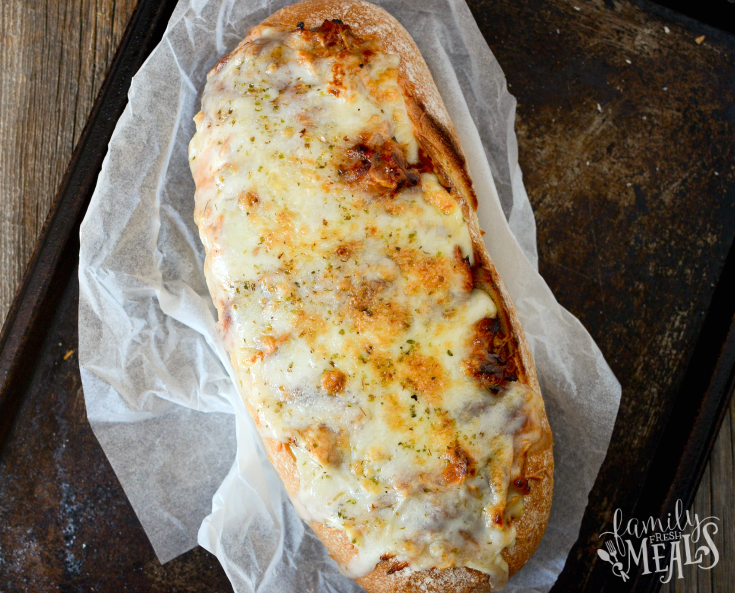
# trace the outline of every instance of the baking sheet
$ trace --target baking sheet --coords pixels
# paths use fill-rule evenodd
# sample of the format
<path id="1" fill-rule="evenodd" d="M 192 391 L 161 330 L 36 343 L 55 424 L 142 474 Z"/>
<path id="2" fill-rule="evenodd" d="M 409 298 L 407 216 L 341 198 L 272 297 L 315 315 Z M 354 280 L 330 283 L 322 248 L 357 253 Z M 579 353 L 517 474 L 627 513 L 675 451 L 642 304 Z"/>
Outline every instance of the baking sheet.
<path id="1" fill-rule="evenodd" d="M 186 150 L 207 71 L 244 36 L 249 28 L 286 3 L 224 0 L 181 1 L 175 11 L 162 41 L 132 82 L 127 108 L 116 129 L 81 232 L 80 271 L 80 362 L 89 419 L 162 563 L 200 543 L 219 557 L 237 591 L 357 591 L 361 589 L 338 574 L 334 563 L 290 506 L 232 383 L 232 370 L 215 329 L 216 316 L 201 271 L 204 256 L 192 218 L 194 186 L 189 171 Z M 517 306 L 535 356 L 556 446 L 556 492 L 547 534 L 532 561 L 510 582 L 507 590 L 546 591 L 551 587 L 577 534 L 587 498 L 607 448 L 620 397 L 620 387 L 589 335 L 575 318 L 558 305 L 536 270 L 535 224 L 517 161 L 517 146 L 513 129 L 515 102 L 506 89 L 505 78 L 463 1 L 434 0 L 427 2 L 378 2 L 402 22 L 417 42 L 433 74 L 463 144 L 480 203 L 479 214 L 488 248 Z"/>

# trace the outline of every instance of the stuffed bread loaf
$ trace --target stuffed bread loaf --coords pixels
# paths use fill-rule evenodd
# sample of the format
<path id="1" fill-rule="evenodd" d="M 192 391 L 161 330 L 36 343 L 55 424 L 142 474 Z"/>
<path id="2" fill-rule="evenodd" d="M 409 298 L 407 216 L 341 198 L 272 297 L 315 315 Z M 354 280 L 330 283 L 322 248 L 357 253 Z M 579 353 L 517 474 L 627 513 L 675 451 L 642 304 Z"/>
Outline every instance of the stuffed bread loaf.
<path id="1" fill-rule="evenodd" d="M 236 370 L 240 392 L 259 430 L 270 457 L 296 507 L 346 573 L 371 593 L 497 591 L 529 559 L 543 535 L 550 509 L 553 485 L 552 439 L 532 357 L 512 303 L 483 244 L 476 214 L 477 202 L 458 138 L 423 58 L 406 30 L 384 10 L 362 1 L 305 0 L 278 11 L 258 26 L 209 73 L 189 157 L 196 186 L 195 217 L 206 252 L 205 276 L 219 315 L 218 329 Z"/>

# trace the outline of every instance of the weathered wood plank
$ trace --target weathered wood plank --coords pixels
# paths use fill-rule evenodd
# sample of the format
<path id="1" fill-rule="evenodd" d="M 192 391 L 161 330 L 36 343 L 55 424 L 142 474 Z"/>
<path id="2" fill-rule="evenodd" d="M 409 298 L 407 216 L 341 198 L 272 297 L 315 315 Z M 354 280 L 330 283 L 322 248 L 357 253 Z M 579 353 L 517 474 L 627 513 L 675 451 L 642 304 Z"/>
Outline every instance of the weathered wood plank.
<path id="1" fill-rule="evenodd" d="M 712 593 L 708 574 L 700 575 L 700 572 L 695 565 L 687 565 L 683 567 L 683 578 L 673 580 L 669 583 L 662 586 L 661 593 Z M 709 516 L 711 505 L 711 468 L 709 463 L 706 468 L 696 497 L 691 507 L 690 512 L 698 514 L 701 517 Z"/>
<path id="2" fill-rule="evenodd" d="M 694 511 L 700 518 L 708 517 L 713 515 L 712 494 L 712 465 L 708 464 L 706 474 L 703 478 L 698 494 L 693 505 Z M 712 575 L 711 571 L 704 571 L 691 564 L 690 569 L 689 580 L 683 580 L 684 591 L 688 591 L 687 586 L 691 583 L 696 583 L 696 590 L 699 593 L 718 593 L 713 589 L 712 582 Z"/>
<path id="3" fill-rule="evenodd" d="M 0 320 L 4 320 L 70 157 L 104 77 L 105 73 L 137 0 L 70 0 L 59 2 L 52 0 L 4 0 L 0 6 L 0 171 Z"/>
<path id="4" fill-rule="evenodd" d="M 719 519 L 719 529 L 713 538 L 720 555 L 720 561 L 716 567 L 710 571 L 713 591 L 735 591 L 735 459 L 733 455 L 733 435 L 732 416 L 735 412 L 735 406 L 731 405 L 730 412 L 725 418 L 709 463 L 711 470 L 711 513 Z M 707 559 L 707 564 L 711 563 L 711 559 Z"/>
<path id="5" fill-rule="evenodd" d="M 683 578 L 665 585 L 661 588 L 662 593 L 718 593 L 722 591 L 735 591 L 735 425 L 735 398 L 731 403 L 716 442 L 691 509 L 695 513 L 701 518 L 713 516 L 718 518 L 719 531 L 713 538 L 720 555 L 718 565 L 710 571 L 705 571 L 693 565 L 685 566 Z M 710 563 L 711 558 L 704 561 Z"/>
<path id="6" fill-rule="evenodd" d="M 724 420 L 710 463 L 713 467 L 712 478 L 712 514 L 720 519 L 720 540 L 718 540 L 721 564 L 711 571 L 712 577 L 712 589 L 713 593 L 721 591 L 735 591 L 735 398 L 730 405 L 729 413 Z"/>

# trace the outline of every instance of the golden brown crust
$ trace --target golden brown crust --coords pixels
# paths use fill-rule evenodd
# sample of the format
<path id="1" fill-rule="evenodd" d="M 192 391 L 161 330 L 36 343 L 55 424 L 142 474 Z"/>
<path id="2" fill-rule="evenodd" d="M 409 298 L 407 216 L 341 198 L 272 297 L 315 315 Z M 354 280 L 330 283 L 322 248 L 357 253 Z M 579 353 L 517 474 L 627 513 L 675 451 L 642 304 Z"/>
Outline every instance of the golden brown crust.
<path id="1" fill-rule="evenodd" d="M 476 212 L 477 200 L 458 138 L 427 66 L 410 35 L 390 14 L 375 5 L 359 0 L 302 0 L 271 15 L 263 24 L 278 25 L 295 28 L 300 21 L 308 28 L 318 27 L 325 20 L 340 19 L 362 38 L 378 37 L 386 51 L 400 55 L 399 78 L 407 96 L 407 108 L 421 146 L 428 154 L 442 178 L 448 182 L 468 221 L 477 262 L 474 275 L 475 285 L 489 293 L 498 306 L 501 323 L 510 337 L 520 380 L 539 394 L 540 388 L 532 356 L 515 308 L 484 245 Z M 531 488 L 524 498 L 524 513 L 515 522 L 517 533 L 515 544 L 502 552 L 512 576 L 527 562 L 540 542 L 549 517 L 553 487 L 553 441 L 548 421 L 544 413 L 541 419 L 542 438 L 527 452 L 524 470 Z M 370 593 L 489 593 L 492 589 L 487 574 L 463 567 L 410 573 L 391 559 L 383 559 L 369 575 L 356 580 Z M 264 438 L 267 452 L 290 494 L 295 497 L 299 487 L 299 474 L 290 445 Z M 346 563 L 356 552 L 343 532 L 312 522 L 311 526 L 336 560 Z M 253 409 L 249 412 L 257 419 Z"/>
<path id="2" fill-rule="evenodd" d="M 441 571 L 437 570 L 409 573 L 401 570 L 401 564 L 389 558 L 382 560 L 371 573 L 355 580 L 369 593 L 488 593 L 492 591 L 487 575 L 475 570 L 461 567 Z M 264 438 L 263 441 L 269 457 L 280 475 L 289 494 L 293 497 L 297 495 L 299 488 L 298 470 L 294 456 L 289 445 L 273 439 Z M 336 562 L 346 564 L 356 553 L 355 548 L 349 541 L 345 533 L 312 521 L 310 525 Z M 255 415 L 255 410 L 249 409 L 251 415 Z"/>

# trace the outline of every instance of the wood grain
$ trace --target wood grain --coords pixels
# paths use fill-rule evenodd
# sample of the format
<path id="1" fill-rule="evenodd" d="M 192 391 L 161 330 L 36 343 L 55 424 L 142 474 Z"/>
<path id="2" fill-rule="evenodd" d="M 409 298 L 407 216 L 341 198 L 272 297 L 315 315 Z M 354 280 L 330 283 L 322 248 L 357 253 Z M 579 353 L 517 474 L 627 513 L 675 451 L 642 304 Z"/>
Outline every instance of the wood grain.
<path id="1" fill-rule="evenodd" d="M 470 4 L 519 101 L 517 128 L 521 161 L 538 222 L 541 269 L 559 297 L 592 331 L 624 385 L 625 413 L 634 421 L 636 434 L 648 434 L 650 411 L 664 400 L 695 336 L 693 318 L 706 308 L 706 292 L 695 294 L 672 309 L 673 296 L 715 277 L 723 228 L 732 214 L 692 216 L 692 204 L 710 204 L 709 197 L 723 194 L 733 178 L 733 130 L 713 123 L 731 103 L 732 81 L 719 75 L 732 54 L 720 43 L 694 44 L 695 34 L 686 27 L 647 12 L 633 3 L 614 0 L 525 2 L 472 0 Z M 4 319 L 64 171 L 136 0 L 1 0 L 0 5 L 0 297 L 0 322 Z M 712 572 L 688 567 L 684 578 L 666 586 L 663 591 L 714 593 L 735 590 L 735 406 L 733 402 L 692 508 L 701 516 L 718 516 L 721 526 L 716 542 L 722 559 Z M 146 583 L 159 583 L 157 590 L 171 590 L 167 568 L 146 563 Z M 41 582 L 8 588 L 0 554 L 0 590 L 46 590 Z M 636 438 L 623 426 L 617 433 L 626 446 L 635 447 Z M 29 575 L 34 566 L 20 563 L 13 575 Z M 650 359 L 662 362 L 652 375 L 645 366 Z M 198 582 L 198 574 L 185 574 L 180 582 Z M 82 414 L 68 417 L 83 424 Z M 730 169 L 718 167 L 729 159 Z"/>
<path id="2" fill-rule="evenodd" d="M 735 521 L 735 437 L 735 401 L 734 399 L 725 418 L 693 504 L 691 510 L 701 518 L 712 516 L 717 516 L 720 529 L 713 538 L 720 555 L 720 563 L 712 570 L 702 570 L 692 565 L 684 567 L 683 578 L 666 584 L 661 589 L 662 593 L 717 593 L 735 590 Z"/>
<path id="3" fill-rule="evenodd" d="M 137 0 L 3 0 L 0 4 L 0 160 L 0 319 L 4 320 L 33 249 L 39 232 L 113 55 Z"/>

